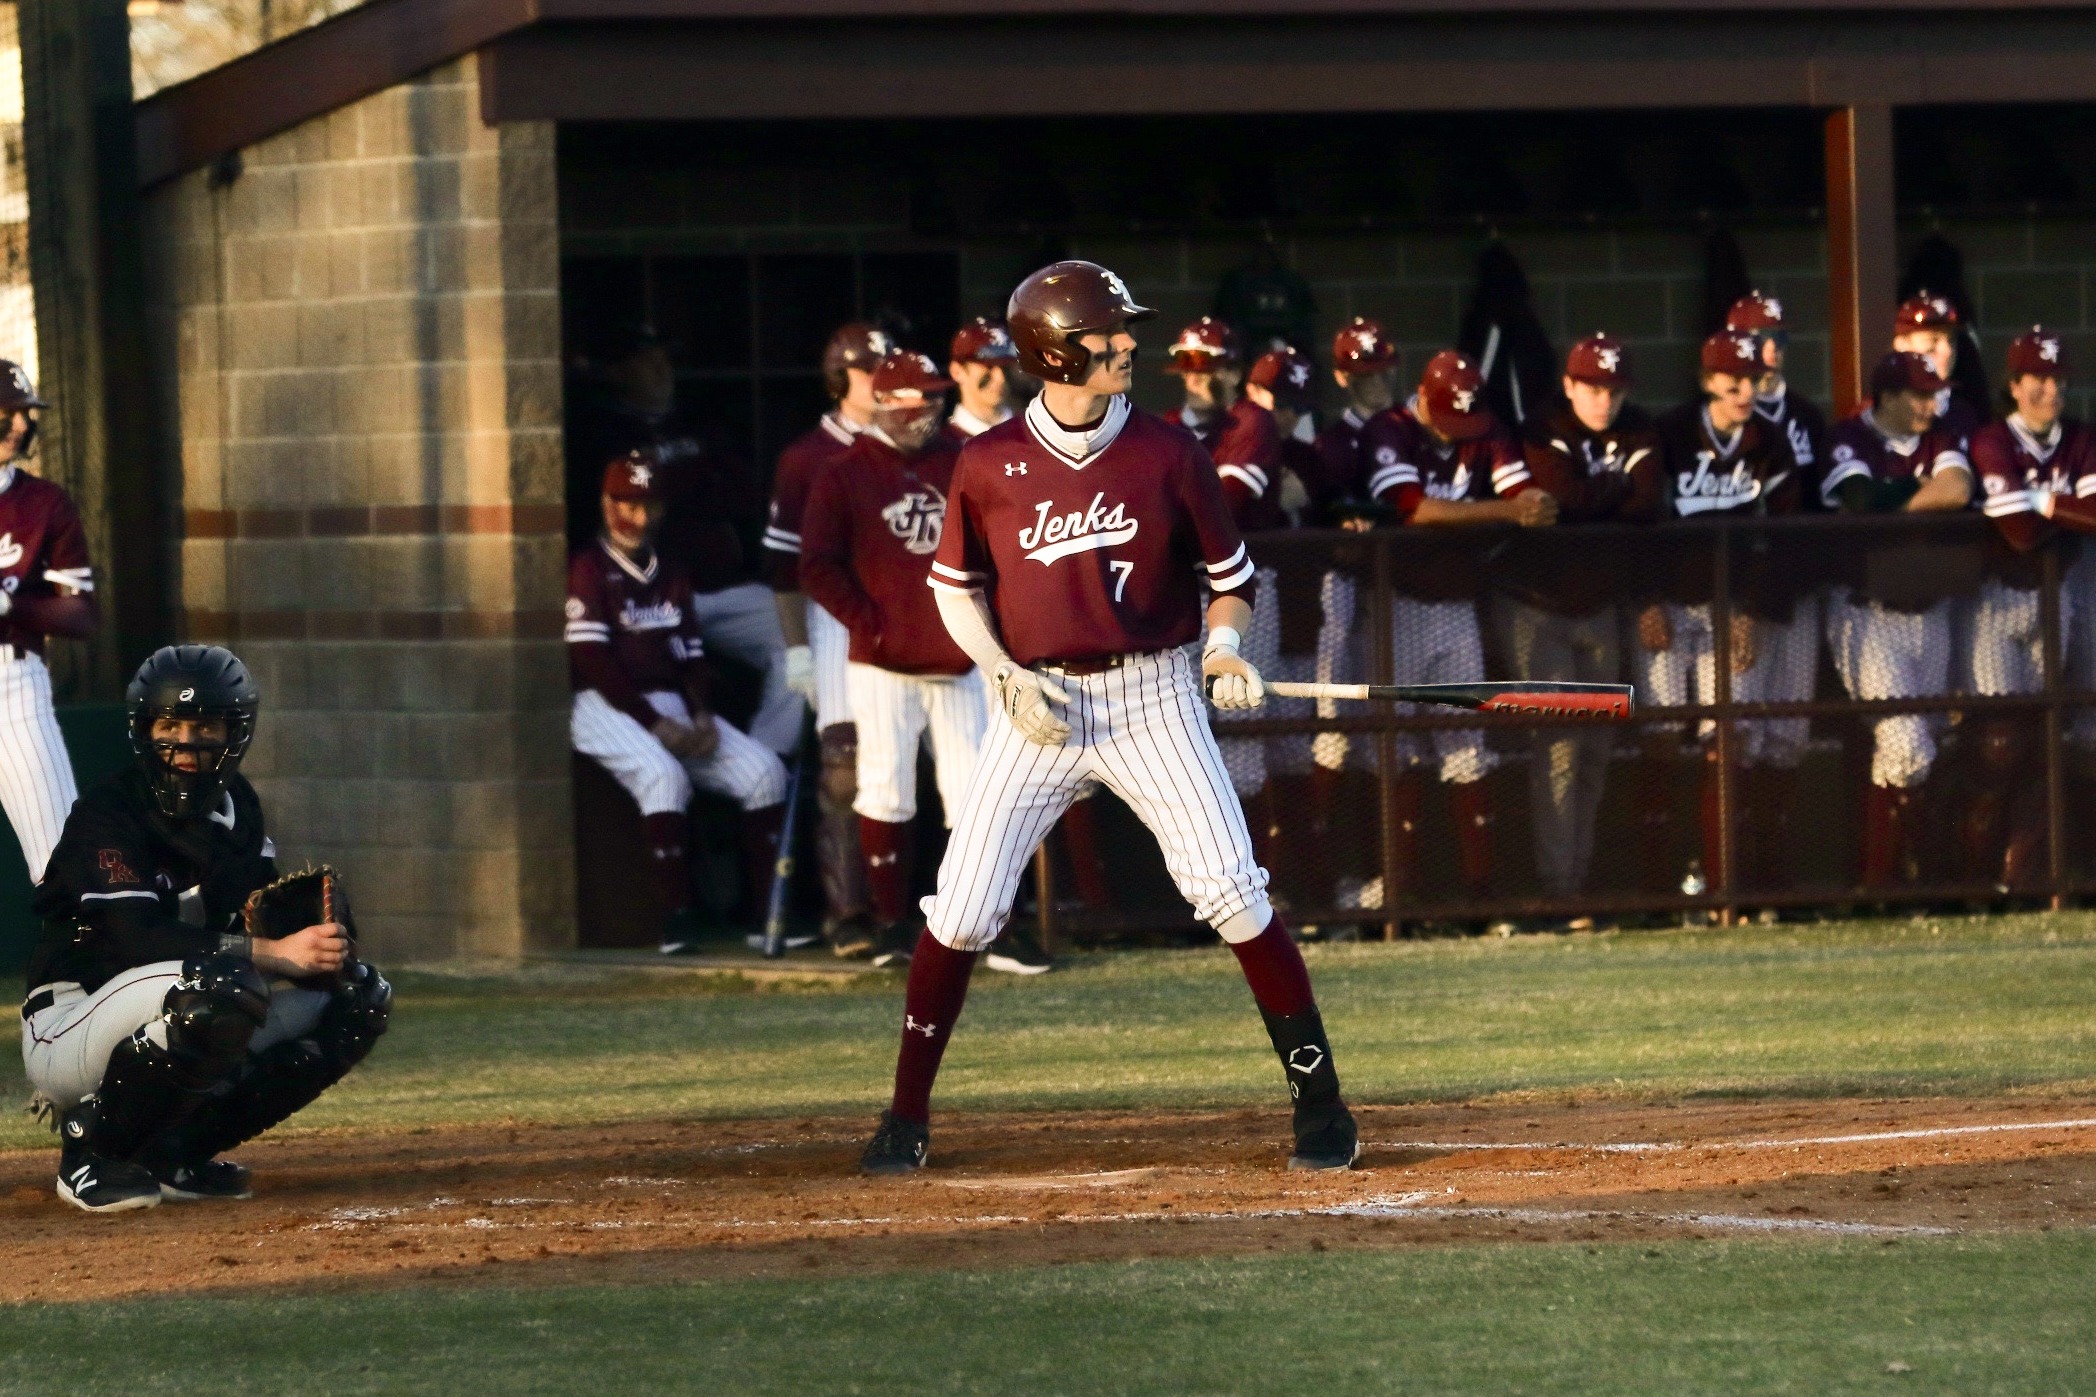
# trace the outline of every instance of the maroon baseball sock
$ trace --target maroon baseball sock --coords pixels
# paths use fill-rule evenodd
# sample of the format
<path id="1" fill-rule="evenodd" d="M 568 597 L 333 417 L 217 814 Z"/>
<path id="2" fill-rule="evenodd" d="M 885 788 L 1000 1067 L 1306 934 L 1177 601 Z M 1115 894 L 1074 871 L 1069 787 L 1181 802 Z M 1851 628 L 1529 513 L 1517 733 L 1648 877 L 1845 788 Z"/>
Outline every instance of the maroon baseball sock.
<path id="1" fill-rule="evenodd" d="M 919 935 L 911 962 L 906 991 L 905 1020 L 890 1111 L 896 1118 L 921 1124 L 928 1122 L 930 1094 L 943 1053 L 963 1004 L 978 952 L 952 950 L 937 941 L 927 929 Z"/>
<path id="2" fill-rule="evenodd" d="M 686 857 L 686 817 L 683 813 L 669 812 L 646 815 L 643 820 L 644 832 L 649 848 L 651 875 L 654 883 L 658 905 L 665 915 L 681 911 L 689 904 L 689 875 Z"/>
<path id="3" fill-rule="evenodd" d="M 1268 1014 L 1286 1018 L 1313 1008 L 1314 998 L 1307 968 L 1277 909 L 1263 932 L 1248 941 L 1230 943 L 1259 1007 Z"/>
<path id="4" fill-rule="evenodd" d="M 914 830 L 910 822 L 888 822 L 860 816 L 858 820 L 859 840 L 863 855 L 869 893 L 876 916 L 884 924 L 901 921 L 908 916 L 912 863 L 910 856 Z"/>

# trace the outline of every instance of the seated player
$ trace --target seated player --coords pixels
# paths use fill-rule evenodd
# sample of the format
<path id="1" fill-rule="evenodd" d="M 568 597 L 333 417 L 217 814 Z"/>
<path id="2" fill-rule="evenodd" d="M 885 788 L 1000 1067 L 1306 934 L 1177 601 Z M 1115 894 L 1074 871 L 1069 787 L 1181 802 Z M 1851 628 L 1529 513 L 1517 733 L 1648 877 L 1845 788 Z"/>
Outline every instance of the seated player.
<path id="1" fill-rule="evenodd" d="M 2040 600 L 2042 572 L 2036 550 L 2058 539 L 2062 530 L 2080 534 L 2096 531 L 2096 435 L 2063 412 L 2067 362 L 2061 338 L 2040 325 L 2013 340 L 2008 350 L 2006 391 L 2017 407 L 2006 417 L 1983 426 L 1971 438 L 1971 462 L 2002 544 L 1990 551 L 1986 576 L 1972 608 L 1966 688 L 1981 695 L 2036 694 L 2044 689 L 2044 637 Z M 2014 889 L 2045 874 L 2042 783 L 2033 767 L 2038 750 L 2030 719 L 1988 715 L 1977 722 L 1975 765 L 1979 788 L 1961 811 L 1960 832 L 1967 875 Z M 2060 597 L 2061 639 L 2073 634 L 2089 603 L 2087 549 L 2072 539 L 2057 541 L 2067 567 Z"/>
<path id="2" fill-rule="evenodd" d="M 703 649 L 682 571 L 651 546 L 663 512 L 653 465 L 637 454 L 610 464 L 604 472 L 600 505 L 604 529 L 595 545 L 578 550 L 570 557 L 565 631 L 574 690 L 570 736 L 575 750 L 597 762 L 634 797 L 643 819 L 663 929 L 660 949 L 667 955 L 693 950 L 696 942 L 686 851 L 687 811 L 694 785 L 740 801 L 748 899 L 760 903 L 770 885 L 782 820 L 787 777 L 779 756 L 709 711 Z"/>
<path id="3" fill-rule="evenodd" d="M 327 921 L 275 940 L 247 937 L 239 913 L 250 894 L 277 879 L 274 850 L 256 793 L 238 768 L 255 730 L 260 695 L 244 664 L 222 647 L 189 645 L 158 650 L 140 668 L 125 693 L 133 764 L 91 788 L 74 805 L 32 903 L 43 927 L 30 959 L 22 1014 L 25 1073 L 62 1134 L 58 1196 L 92 1213 L 138 1209 L 169 1200 L 245 1199 L 252 1196 L 248 1170 L 217 1156 L 305 1108 L 367 1055 L 387 1027 L 391 990 L 376 968 L 357 957 L 345 925 Z"/>
<path id="4" fill-rule="evenodd" d="M 1363 492 L 1403 526 L 1437 530 L 1499 525 L 1549 527 L 1558 519 L 1556 499 L 1535 485 L 1515 440 L 1499 425 L 1483 400 L 1483 379 L 1470 358 L 1450 349 L 1431 359 L 1410 402 L 1370 420 L 1362 437 L 1368 477 Z M 1475 549 L 1461 542 L 1451 549 L 1403 549 L 1396 563 L 1396 593 L 1390 601 L 1392 683 L 1481 683 L 1486 675 L 1475 602 L 1484 582 Z M 1419 828 L 1424 814 L 1426 749 L 1434 751 L 1436 777 L 1447 790 L 1463 891 L 1474 900 L 1492 893 L 1492 803 L 1485 779 L 1498 762 L 1479 729 L 1438 729 L 1424 736 L 1405 734 L 1398 745 L 1405 768 L 1394 784 L 1397 825 L 1390 833 L 1407 886 L 1386 891 L 1385 906 L 1417 891 Z M 1355 631 L 1339 683 L 1364 679 L 1370 637 Z"/>
<path id="5" fill-rule="evenodd" d="M 1700 351 L 1702 395 L 1661 415 L 1657 423 L 1664 455 L 1665 516 L 1695 520 L 1719 514 L 1787 514 L 1797 511 L 1802 485 L 1788 434 L 1757 412 L 1755 394 L 1764 367 L 1753 334 L 1723 331 L 1707 338 Z M 1712 614 L 1713 554 L 1699 544 L 1660 554 L 1650 590 L 1657 594 L 1638 616 L 1638 689 L 1642 701 L 1658 708 L 1715 703 L 1718 649 Z M 1733 570 L 1729 656 L 1731 698 L 1741 703 L 1809 699 L 1818 663 L 1817 608 L 1799 605 L 1796 588 L 1743 542 Z M 1804 721 L 1787 719 L 1739 724 L 1738 762 L 1744 791 L 1736 840 L 1742 883 L 1769 876 L 1768 860 L 1785 839 L 1807 732 Z M 1721 868 L 1716 726 L 1700 724 L 1702 869 L 1714 880 Z M 1671 786 L 1655 785 L 1642 792 L 1640 802 L 1673 806 Z"/>
<path id="6" fill-rule="evenodd" d="M 1966 509 L 1973 494 L 1973 476 L 1963 442 L 1933 424 L 1939 395 L 1946 385 L 1932 362 L 1918 353 L 1895 351 L 1877 362 L 1870 379 L 1872 403 L 1832 429 L 1828 467 L 1820 486 L 1824 505 L 1853 513 L 1934 512 Z M 1949 692 L 1952 634 L 1949 598 L 1923 578 L 1882 579 L 1874 589 L 1866 567 L 1861 581 L 1831 589 L 1826 614 L 1827 642 L 1835 667 L 1852 699 L 1872 700 L 1935 696 Z M 1938 755 L 1933 726 L 1927 714 L 1895 714 L 1874 720 L 1874 747 L 1864 811 L 1862 873 L 1865 887 L 1880 888 L 1914 877 L 1913 848 L 1922 790 Z"/>
<path id="7" fill-rule="evenodd" d="M 821 469 L 802 517 L 801 589 L 848 628 L 851 638 L 848 684 L 858 737 L 857 810 L 869 889 L 882 928 L 873 959 L 876 966 L 908 962 L 922 924 L 910 902 L 919 743 L 929 738 L 943 811 L 949 828 L 967 790 L 989 713 L 981 675 L 946 630 L 926 578 L 943 529 L 956 453 L 941 437 L 940 424 L 950 383 L 925 355 L 905 350 L 888 356 L 873 370 L 874 419 L 845 456 Z M 1045 957 L 1018 947 L 1016 955 L 1047 969 Z"/>

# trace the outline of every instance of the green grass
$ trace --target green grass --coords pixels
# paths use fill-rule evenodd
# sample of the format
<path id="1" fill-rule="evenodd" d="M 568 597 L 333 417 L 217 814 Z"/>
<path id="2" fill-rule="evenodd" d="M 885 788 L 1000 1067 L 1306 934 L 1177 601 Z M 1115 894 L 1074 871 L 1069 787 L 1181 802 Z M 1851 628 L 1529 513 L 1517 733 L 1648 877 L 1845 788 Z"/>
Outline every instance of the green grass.
<path id="1" fill-rule="evenodd" d="M 2058 1394 L 2096 1390 L 2087 1277 L 2096 1265 L 2096 1237 L 2065 1233 L 1970 1240 L 1882 1243 L 1681 1242 L 1662 1246 L 1561 1244 L 1099 1264 L 966 1275 L 934 1272 L 836 1280 L 541 1290 L 479 1290 L 28 1307 L 0 1311 L 0 1391 L 72 1394 L 259 1393 L 597 1394 L 602 1393 L 1243 1393 L 1390 1392 L 1507 1394 L 1720 1393 Z"/>
<path id="2" fill-rule="evenodd" d="M 2096 917 L 2077 913 L 1928 923 L 1846 923 L 1795 929 L 1339 946 L 1309 952 L 1349 1095 L 1365 1101 L 1465 1098 L 1520 1090 L 1660 1097 L 1693 1094 L 1973 1093 L 2096 1082 Z M 900 977 L 873 974 L 841 986 L 758 991 L 739 981 L 543 972 L 504 980 L 404 974 L 394 1030 L 360 1072 L 298 1120 L 302 1126 L 418 1126 L 509 1119 L 543 1122 L 873 1110 L 884 1098 L 898 1034 Z M 1022 982 L 981 974 L 940 1081 L 941 1108 L 1205 1107 L 1274 1101 L 1279 1077 L 1232 957 L 1220 948 L 1080 957 L 1050 977 Z M 48 1141 L 24 1116 L 0 1122 L 0 1147 Z M 0 1072 L 0 1097 L 27 1091 L 13 1055 Z"/>

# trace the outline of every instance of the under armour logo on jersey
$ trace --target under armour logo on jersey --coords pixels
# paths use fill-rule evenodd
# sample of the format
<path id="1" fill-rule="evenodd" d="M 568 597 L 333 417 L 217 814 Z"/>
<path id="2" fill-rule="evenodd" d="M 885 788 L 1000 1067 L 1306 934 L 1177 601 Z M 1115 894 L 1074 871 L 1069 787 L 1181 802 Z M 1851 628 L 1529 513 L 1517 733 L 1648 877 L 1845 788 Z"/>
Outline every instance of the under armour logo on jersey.
<path id="1" fill-rule="evenodd" d="M 25 556 L 25 550 L 22 544 L 14 540 L 10 532 L 0 533 L 0 569 L 11 568 L 19 564 Z"/>
<path id="2" fill-rule="evenodd" d="M 1125 519 L 1123 504 L 1118 503 L 1109 511 L 1103 507 L 1103 493 L 1097 494 L 1086 511 L 1057 515 L 1052 500 L 1039 503 L 1035 525 L 1019 532 L 1018 540 L 1028 559 L 1050 565 L 1064 557 L 1129 542 L 1138 534 L 1140 521 Z"/>
<path id="3" fill-rule="evenodd" d="M 903 541 L 907 550 L 914 554 L 924 555 L 936 552 L 942 536 L 945 499 L 936 492 L 913 491 L 882 509 L 881 516 L 895 535 Z"/>
<path id="4" fill-rule="evenodd" d="M 936 1036 L 937 1028 L 935 1024 L 916 1020 L 912 1015 L 906 1013 L 904 1027 L 907 1032 L 919 1032 L 929 1039 Z"/>
<path id="5" fill-rule="evenodd" d="M 1003 470 L 1007 477 L 1020 476 L 1026 475 L 1028 470 L 1027 464 L 1022 462 L 1009 462 L 1004 465 Z"/>
<path id="6" fill-rule="evenodd" d="M 1326 1060 L 1325 1052 L 1320 1045 L 1310 1044 L 1292 1049 L 1287 1058 L 1287 1066 L 1290 1071 L 1306 1076 L 1313 1074 Z"/>

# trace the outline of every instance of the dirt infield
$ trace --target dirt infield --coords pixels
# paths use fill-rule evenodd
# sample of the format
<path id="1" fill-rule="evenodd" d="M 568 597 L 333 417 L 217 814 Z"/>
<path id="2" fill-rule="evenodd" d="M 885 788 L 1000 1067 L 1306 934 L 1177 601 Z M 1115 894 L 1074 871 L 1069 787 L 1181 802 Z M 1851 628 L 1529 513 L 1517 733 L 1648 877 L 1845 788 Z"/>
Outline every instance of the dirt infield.
<path id="1" fill-rule="evenodd" d="M 911 1180 L 869 1181 L 851 1171 L 868 1120 L 839 1118 L 291 1136 L 240 1152 L 257 1173 L 257 1199 L 91 1219 L 57 1202 L 51 1188 L 55 1151 L 0 1153 L 0 1301 L 347 1285 L 619 1282 L 1415 1244 L 1488 1239 L 1560 1240 L 1796 1233 L 1880 1238 L 2096 1224 L 2096 1099 L 1724 1102 L 1670 1105 L 1372 1107 L 1361 1112 L 1366 1148 L 1360 1169 L 1339 1176 L 1286 1173 L 1283 1113 L 971 1115 L 937 1122 L 931 1168 Z"/>

